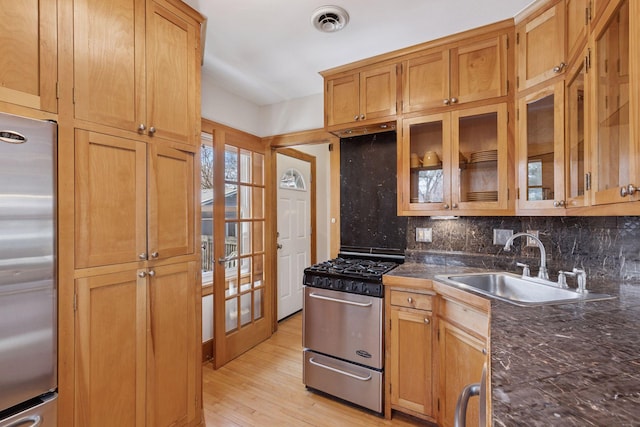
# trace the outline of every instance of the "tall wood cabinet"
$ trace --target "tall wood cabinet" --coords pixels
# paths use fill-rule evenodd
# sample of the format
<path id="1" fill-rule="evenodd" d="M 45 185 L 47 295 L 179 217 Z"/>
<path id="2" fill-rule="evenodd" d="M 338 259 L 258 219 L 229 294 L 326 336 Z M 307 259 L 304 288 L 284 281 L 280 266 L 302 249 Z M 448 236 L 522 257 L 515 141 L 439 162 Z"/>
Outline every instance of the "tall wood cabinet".
<path id="1" fill-rule="evenodd" d="M 0 55 L 3 59 L 0 69 L 0 101 L 33 109 L 54 113 L 58 112 L 57 101 L 57 0 L 29 0 L 17 2 L 4 1 L 0 10 Z"/>
<path id="2" fill-rule="evenodd" d="M 72 24 L 61 41 L 60 154 L 60 315 L 59 426 L 197 426 L 202 421 L 200 345 L 201 316 L 200 255 L 194 244 L 199 233 L 198 174 L 200 119 L 199 41 L 201 17 L 182 2 L 171 0 L 119 0 L 107 3 L 94 0 L 79 0 L 61 7 L 61 25 Z"/>

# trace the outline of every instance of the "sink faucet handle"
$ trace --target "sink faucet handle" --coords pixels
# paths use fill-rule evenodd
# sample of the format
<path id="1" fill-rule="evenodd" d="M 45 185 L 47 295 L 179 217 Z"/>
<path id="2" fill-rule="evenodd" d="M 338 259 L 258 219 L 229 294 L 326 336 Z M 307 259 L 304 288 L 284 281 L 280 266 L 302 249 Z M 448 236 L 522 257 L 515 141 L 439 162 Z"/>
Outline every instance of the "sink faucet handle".
<path id="1" fill-rule="evenodd" d="M 564 271 L 560 270 L 559 269 L 557 283 L 558 287 L 563 288 L 568 288 L 568 286 L 566 280 L 566 275 Z"/>
<path id="2" fill-rule="evenodd" d="M 581 293 L 588 293 L 586 286 L 586 274 L 585 270 L 577 268 L 573 268 L 572 272 L 565 272 L 565 274 L 573 277 L 574 276 L 576 277 L 577 285 L 576 292 Z"/>
<path id="3" fill-rule="evenodd" d="M 524 277 L 529 277 L 530 275 L 530 269 L 528 264 L 517 262 L 516 265 L 518 267 L 523 268 L 522 275 Z"/>

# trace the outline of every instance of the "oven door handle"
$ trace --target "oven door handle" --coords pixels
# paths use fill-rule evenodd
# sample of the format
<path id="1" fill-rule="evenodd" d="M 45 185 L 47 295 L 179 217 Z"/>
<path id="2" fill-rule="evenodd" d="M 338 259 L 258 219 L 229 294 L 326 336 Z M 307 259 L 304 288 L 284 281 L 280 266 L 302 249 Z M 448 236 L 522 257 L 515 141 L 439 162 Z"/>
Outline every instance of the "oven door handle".
<path id="1" fill-rule="evenodd" d="M 372 302 L 365 303 L 361 303 L 350 301 L 338 299 L 321 295 L 314 293 L 310 293 L 309 296 L 313 298 L 325 300 L 335 302 L 361 307 L 368 307 L 372 306 Z"/>
<path id="2" fill-rule="evenodd" d="M 312 356 L 309 360 L 309 363 L 316 366 L 350 377 L 360 381 L 367 381 L 371 380 L 372 377 L 370 373 L 367 377 L 362 377 L 342 370 L 335 368 L 316 362 Z"/>

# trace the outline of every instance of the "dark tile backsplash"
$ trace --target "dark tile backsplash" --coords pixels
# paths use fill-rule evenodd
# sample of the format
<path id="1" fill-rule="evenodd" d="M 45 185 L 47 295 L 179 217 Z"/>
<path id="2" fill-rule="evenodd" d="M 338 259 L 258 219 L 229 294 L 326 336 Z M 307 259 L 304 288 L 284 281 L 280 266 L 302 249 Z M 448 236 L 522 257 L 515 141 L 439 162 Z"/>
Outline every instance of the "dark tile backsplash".
<path id="1" fill-rule="evenodd" d="M 547 264 L 553 280 L 559 270 L 570 270 L 575 267 L 585 269 L 588 277 L 626 279 L 640 279 L 640 216 L 626 217 L 461 217 L 457 219 L 443 220 L 426 217 L 410 217 L 408 221 L 406 260 L 412 262 L 438 264 L 461 265 L 516 271 L 515 262 L 529 263 L 533 274 L 537 274 L 539 263 L 539 248 L 525 247 L 526 239 L 519 238 L 514 241 L 514 247 L 511 252 L 504 252 L 502 245 L 493 245 L 493 229 L 511 229 L 514 233 L 537 229 L 547 252 Z M 431 227 L 433 234 L 433 242 L 425 243 L 415 241 L 415 227 Z"/>

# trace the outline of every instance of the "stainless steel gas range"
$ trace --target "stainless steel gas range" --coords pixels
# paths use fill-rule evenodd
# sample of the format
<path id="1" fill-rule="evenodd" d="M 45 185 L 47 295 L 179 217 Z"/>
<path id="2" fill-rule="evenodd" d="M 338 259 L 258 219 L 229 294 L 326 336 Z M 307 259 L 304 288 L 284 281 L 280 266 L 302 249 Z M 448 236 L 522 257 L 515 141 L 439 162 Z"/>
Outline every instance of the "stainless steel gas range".
<path id="1" fill-rule="evenodd" d="M 307 268 L 304 272 L 303 341 L 304 350 L 303 381 L 307 387 L 324 392 L 379 413 L 383 411 L 383 374 L 384 370 L 383 313 L 384 309 L 382 275 L 399 265 L 396 261 L 336 258 Z"/>

